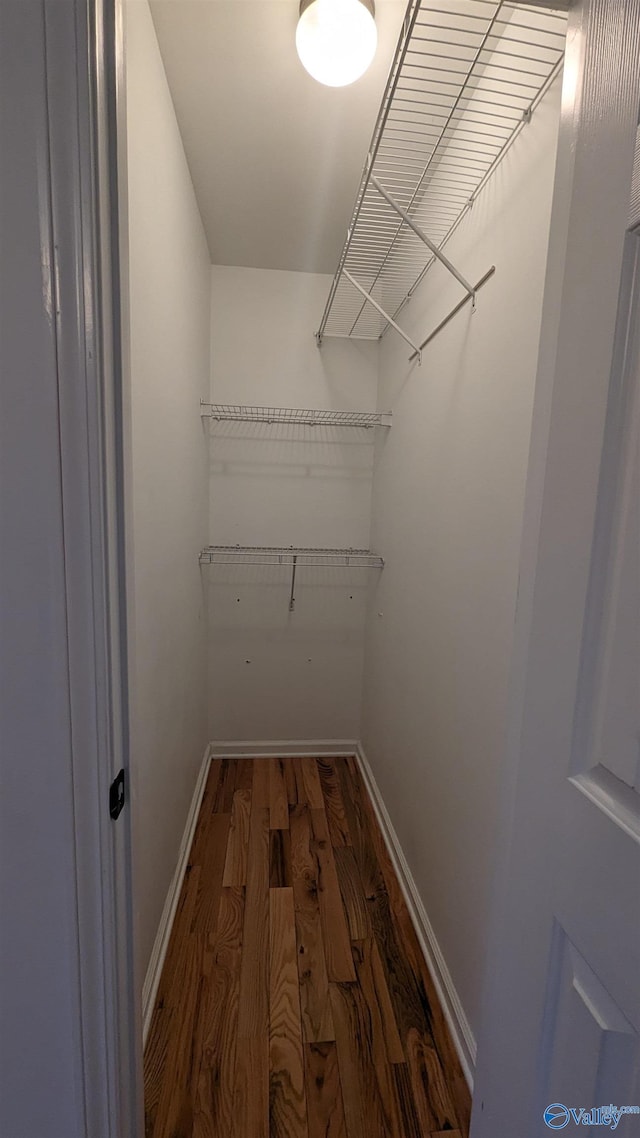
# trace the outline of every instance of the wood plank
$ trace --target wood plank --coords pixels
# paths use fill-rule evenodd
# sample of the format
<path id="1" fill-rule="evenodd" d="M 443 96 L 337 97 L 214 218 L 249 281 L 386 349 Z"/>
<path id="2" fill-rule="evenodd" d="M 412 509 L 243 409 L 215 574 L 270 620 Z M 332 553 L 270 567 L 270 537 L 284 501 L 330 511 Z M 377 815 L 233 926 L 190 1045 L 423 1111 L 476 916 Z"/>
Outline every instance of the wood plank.
<path id="1" fill-rule="evenodd" d="M 251 790 L 236 790 L 233 797 L 230 827 L 223 878 L 223 887 L 236 887 L 246 885 L 248 846 L 250 811 L 251 807 Z"/>
<path id="2" fill-rule="evenodd" d="M 330 841 L 326 817 L 324 810 L 310 809 L 312 835 L 312 851 L 315 855 L 318 867 L 318 897 L 328 977 L 330 981 L 345 982 L 355 982 L 356 978 L 351 949 L 349 931 L 339 886 L 333 851 Z"/>
<path id="3" fill-rule="evenodd" d="M 269 916 L 269 865 L 268 861 L 269 841 L 268 776 L 267 765 L 256 762 L 254 769 L 249 835 L 243 945 L 241 966 L 238 1029 L 239 1039 L 257 1038 L 264 1039 L 268 1038 Z"/>
<path id="4" fill-rule="evenodd" d="M 283 769 L 288 803 L 290 808 L 298 804 L 298 798 L 296 776 L 294 761 L 292 758 L 286 758 L 281 760 L 283 765 Z"/>
<path id="5" fill-rule="evenodd" d="M 269 961 L 269 798 L 268 763 L 262 760 L 254 760 L 253 772 L 242 953 L 239 990 L 235 1092 L 234 1099 L 234 1138 L 269 1138 L 269 1027 L 268 1023 Z"/>
<path id="6" fill-rule="evenodd" d="M 231 812 L 237 772 L 237 760 L 233 758 L 226 758 L 221 760 L 212 760 L 220 763 L 221 767 L 220 775 L 213 804 L 213 813 L 219 813 L 230 814 Z"/>
<path id="7" fill-rule="evenodd" d="M 291 811 L 290 820 L 292 885 L 294 896 L 298 965 L 303 1033 L 304 1039 L 310 1043 L 320 1043 L 335 1040 L 335 1035 L 329 997 L 329 991 L 318 897 L 318 862 L 311 850 L 312 837 L 310 816 L 307 806 L 297 806 Z"/>
<path id="8" fill-rule="evenodd" d="M 236 1083 L 234 1101 L 234 1124 L 231 1132 L 232 1138 L 270 1138 L 269 1115 L 269 1040 L 267 1031 L 263 1037 L 246 1038 L 238 1042 L 236 1066 Z M 215 1138 L 226 1138 L 225 1132 L 216 1134 Z"/>
<path id="9" fill-rule="evenodd" d="M 317 760 L 317 764 L 327 817 L 330 836 L 332 844 L 335 848 L 350 846 L 352 842 L 345 813 L 341 784 L 336 771 L 336 760 L 329 757 L 324 757 Z"/>
<path id="10" fill-rule="evenodd" d="M 193 931 L 201 936 L 204 944 L 209 934 L 214 933 L 216 929 L 224 869 L 226 858 L 231 818 L 230 814 L 215 813 L 209 819 L 206 844 L 203 845 L 199 861 L 200 867 L 199 884 L 193 919 Z"/>
<path id="11" fill-rule="evenodd" d="M 183 983 L 183 994 L 181 1002 L 174 1012 L 166 1062 L 166 1076 L 163 1080 L 155 1122 L 152 1132 L 153 1138 L 186 1138 L 192 1134 L 195 1095 L 197 1083 L 198 1066 L 193 1047 L 195 1019 L 200 991 L 203 946 L 202 937 L 190 933 L 182 938 L 182 953 L 184 960 Z"/>
<path id="12" fill-rule="evenodd" d="M 305 1057 L 305 1082 L 307 1106 L 309 1138 L 348 1138 L 347 1134 L 336 1047 L 334 1042 L 306 1044 L 304 1049 Z"/>
<path id="13" fill-rule="evenodd" d="M 367 815 L 365 810 L 364 799 L 366 793 L 358 774 L 354 775 L 350 769 L 348 759 L 336 760 L 336 770 L 342 789 L 343 803 L 348 826 L 361 879 L 366 898 L 372 902 L 384 887 L 384 882 L 369 832 Z"/>
<path id="14" fill-rule="evenodd" d="M 468 1133 L 470 1124 L 471 1098 L 468 1087 L 435 986 L 422 952 L 391 858 L 377 820 L 374 809 L 358 772 L 348 772 L 349 781 L 362 807 L 361 824 L 365 825 L 380 869 L 389 901 L 389 911 L 408 966 L 417 981 L 420 1001 L 425 1011 L 427 1028 L 433 1040 L 447 1078 L 459 1123 L 464 1134 Z"/>
<path id="15" fill-rule="evenodd" d="M 380 1086 L 372 1036 L 371 1021 L 366 1004 L 357 985 L 331 984 L 330 989 L 332 1011 L 336 1032 L 336 1044 L 348 1138 L 401 1138 L 397 1113 L 389 1096 L 391 1092 L 390 1068 L 388 1081 Z"/>
<path id="16" fill-rule="evenodd" d="M 270 888 L 290 887 L 292 883 L 291 876 L 291 849 L 289 829 L 283 830 L 272 830 L 270 832 L 270 842 L 269 859 L 270 873 L 269 880 Z"/>
<path id="17" fill-rule="evenodd" d="M 213 810 L 213 805 L 217 791 L 218 784 L 221 773 L 221 763 L 212 758 L 209 763 L 209 767 L 204 791 L 201 803 L 197 825 L 204 821 Z"/>
<path id="18" fill-rule="evenodd" d="M 436 1048 L 443 1069 L 446 1073 L 447 1081 L 460 1127 L 464 1135 L 468 1134 L 471 1114 L 471 1095 L 451 1035 L 441 1004 L 418 942 L 414 927 L 402 897 L 402 904 L 394 914 L 407 961 L 417 977 L 424 1001 L 429 1010 L 428 1017 L 429 1032 Z"/>
<path id="19" fill-rule="evenodd" d="M 199 1062 L 193 1126 L 193 1138 L 216 1138 L 220 1134 L 233 1134 L 237 1025 L 245 893 L 242 887 L 222 889 L 216 932 L 210 937 L 204 956 L 203 973 L 194 1043 L 194 1053 Z"/>
<path id="20" fill-rule="evenodd" d="M 431 1038 L 413 1028 L 407 1035 L 405 1043 L 409 1070 L 415 1103 L 423 1131 L 427 1133 L 458 1129 L 458 1121 L 437 1052 Z"/>
<path id="21" fill-rule="evenodd" d="M 253 805 L 258 808 L 269 808 L 269 759 L 261 758 L 253 759 L 252 801 Z"/>
<path id="22" fill-rule="evenodd" d="M 195 908 L 199 887 L 200 867 L 188 864 L 185 873 L 172 928 L 156 997 L 154 1015 L 157 1009 L 176 1007 L 179 1003 L 183 981 L 182 970 L 184 963 L 182 957 L 182 939 L 191 933 Z M 147 1048 L 153 1039 L 154 1022 L 152 1017 Z"/>
<path id="23" fill-rule="evenodd" d="M 358 980 L 364 996 L 370 1008 L 379 1017 L 387 1058 L 390 1064 L 401 1064 L 406 1061 L 382 965 L 375 940 L 370 938 L 354 945 L 353 952 Z"/>
<path id="24" fill-rule="evenodd" d="M 360 1027 L 356 1043 L 359 1047 L 366 1040 L 367 1058 L 373 1065 L 380 1104 L 391 1133 L 399 1138 L 404 1135 L 403 1119 L 398 1100 L 392 1066 L 389 1055 L 403 1056 L 387 993 L 375 986 L 380 982 L 379 969 L 377 979 L 373 974 L 377 971 L 373 959 L 375 943 L 370 940 L 355 945 L 353 949 L 359 983 L 353 986 L 353 1005 L 359 1016 Z"/>
<path id="25" fill-rule="evenodd" d="M 392 916 L 385 883 L 372 842 L 364 806 L 364 789 L 358 781 L 352 779 L 345 764 L 341 772 L 347 778 L 350 789 L 348 811 L 352 809 L 353 828 L 352 833 L 359 870 L 363 876 L 363 883 L 372 926 L 382 961 L 394 1012 L 401 1038 L 405 1039 L 409 1030 L 417 1028 L 428 1033 L 430 1010 L 417 977 L 406 958 L 403 941 L 398 935 Z"/>
<path id="26" fill-rule="evenodd" d="M 195 830 L 189 857 L 189 863 L 198 863 L 199 851 L 202 843 L 206 841 L 206 837 L 208 821 L 213 812 L 213 808 L 217 793 L 217 789 L 221 774 L 221 763 L 215 760 L 211 760 Z"/>
<path id="27" fill-rule="evenodd" d="M 270 889 L 270 989 L 269 1012 L 270 1026 L 269 1041 L 270 1081 L 270 1135 L 274 1138 L 308 1138 L 301 1023 L 296 952 L 294 902 L 292 888 Z"/>
<path id="28" fill-rule="evenodd" d="M 392 1071 L 396 1093 L 406 1138 L 427 1138 L 422 1128 L 414 1097 L 408 1065 L 404 1064 L 393 1064 Z M 454 1138 L 452 1133 L 448 1138 Z"/>
<path id="29" fill-rule="evenodd" d="M 145 1134 L 152 1136 L 165 1080 L 172 1078 L 171 1068 L 167 1066 L 171 1041 L 174 1035 L 174 1016 L 180 1012 L 182 992 L 187 979 L 187 959 L 185 955 L 185 947 L 190 937 L 199 883 L 200 867 L 188 865 L 185 875 L 170 937 L 151 1022 L 144 1057 Z"/>
<path id="30" fill-rule="evenodd" d="M 353 849 L 346 846 L 334 847 L 334 857 L 340 890 L 346 913 L 350 936 L 352 940 L 364 940 L 372 935 L 372 928 L 368 910 L 367 902 L 359 870 Z"/>
<path id="31" fill-rule="evenodd" d="M 144 1117 L 146 1138 L 152 1138 L 154 1126 L 165 1077 L 167 1059 L 169 1048 L 169 1041 L 172 1035 L 172 1022 L 174 1010 L 163 1005 L 155 1006 L 144 1055 Z"/>
<path id="32" fill-rule="evenodd" d="M 239 758 L 237 761 L 236 786 L 236 790 L 252 790 L 254 760 L 251 758 Z"/>
<path id="33" fill-rule="evenodd" d="M 448 1131 L 432 1132 L 429 1138 L 462 1138 L 461 1132 L 457 1130 L 455 1131 Z"/>
<path id="34" fill-rule="evenodd" d="M 324 800 L 316 758 L 308 756 L 293 758 L 296 781 L 298 803 L 307 805 L 312 809 L 324 810 Z"/>
<path id="35" fill-rule="evenodd" d="M 470 1096 L 444 1020 L 444 1016 L 430 979 L 428 996 L 423 977 L 428 972 L 394 871 L 369 798 L 356 766 L 345 761 L 339 768 L 346 811 L 366 895 L 370 915 L 400 1035 L 407 1051 L 409 1032 L 414 1043 L 413 1064 L 409 1062 L 415 1095 L 423 1099 L 428 1081 L 418 1075 L 426 1070 L 426 1059 L 433 1067 L 433 1054 L 435 1050 L 441 1076 L 443 1068 L 450 1072 L 451 1088 L 445 1113 L 452 1116 L 449 1124 L 467 1134 L 470 1114 Z M 423 1103 L 423 1114 L 439 1115 L 444 1105 L 436 1100 L 433 1109 Z M 441 1062 L 432 1037 L 437 1030 L 446 1058 Z M 438 1072 L 433 1069 L 431 1082 L 436 1093 L 439 1082 Z M 394 899 L 393 912 L 387 886 L 387 880 Z"/>
<path id="36" fill-rule="evenodd" d="M 284 761 L 278 758 L 269 759 L 269 793 L 270 827 L 273 830 L 289 829 L 289 815 L 287 791 L 285 780 Z"/>

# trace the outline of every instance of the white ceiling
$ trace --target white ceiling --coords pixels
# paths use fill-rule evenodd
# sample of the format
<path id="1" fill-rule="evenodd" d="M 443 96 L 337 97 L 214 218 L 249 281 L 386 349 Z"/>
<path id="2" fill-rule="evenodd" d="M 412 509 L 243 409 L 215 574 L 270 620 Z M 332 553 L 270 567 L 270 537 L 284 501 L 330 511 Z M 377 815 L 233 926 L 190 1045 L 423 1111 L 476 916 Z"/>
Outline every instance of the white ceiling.
<path id="1" fill-rule="evenodd" d="M 307 74 L 297 58 L 294 40 L 298 9 L 298 0 L 151 0 L 151 9 L 213 263 L 327 273 L 334 273 L 346 234 L 366 154 L 405 11 L 405 0 L 376 0 L 379 51 L 367 75 L 348 88 L 334 89 L 320 85 Z"/>

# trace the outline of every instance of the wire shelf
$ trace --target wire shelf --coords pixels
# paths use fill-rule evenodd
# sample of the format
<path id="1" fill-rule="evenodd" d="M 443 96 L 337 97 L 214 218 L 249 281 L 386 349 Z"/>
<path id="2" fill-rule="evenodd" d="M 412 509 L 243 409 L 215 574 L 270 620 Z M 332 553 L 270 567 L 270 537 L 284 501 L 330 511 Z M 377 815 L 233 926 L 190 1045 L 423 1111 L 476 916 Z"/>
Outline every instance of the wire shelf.
<path id="1" fill-rule="evenodd" d="M 435 257 L 373 184 L 376 179 L 440 250 L 456 228 L 563 65 L 567 14 L 505 0 L 410 0 L 373 135 L 346 240 L 317 335 L 374 339 L 383 335 L 433 263 Z M 385 311 L 381 315 L 346 276 L 348 272 Z"/>
<path id="2" fill-rule="evenodd" d="M 211 545 L 204 548 L 200 555 L 200 563 L 224 565 L 237 564 L 249 565 L 292 566 L 296 564 L 299 568 L 313 566 L 383 569 L 384 563 L 383 558 L 366 549 L 344 548 L 235 546 Z"/>
<path id="3" fill-rule="evenodd" d="M 201 415 L 216 421 L 261 422 L 272 424 L 281 424 L 311 426 L 343 426 L 368 429 L 378 426 L 391 426 L 391 412 L 336 411 L 316 409 L 287 408 L 250 405 L 236 405 L 201 402 Z"/>

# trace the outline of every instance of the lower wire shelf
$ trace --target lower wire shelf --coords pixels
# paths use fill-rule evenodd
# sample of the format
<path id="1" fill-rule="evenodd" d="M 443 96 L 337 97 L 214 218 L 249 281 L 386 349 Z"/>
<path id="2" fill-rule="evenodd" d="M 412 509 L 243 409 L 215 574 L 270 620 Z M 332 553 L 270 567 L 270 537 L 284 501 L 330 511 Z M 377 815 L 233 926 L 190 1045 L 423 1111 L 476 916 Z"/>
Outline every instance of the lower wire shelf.
<path id="1" fill-rule="evenodd" d="M 291 568 L 291 583 L 289 603 L 289 611 L 294 613 L 296 601 L 295 594 L 297 569 L 310 566 L 383 569 L 384 563 L 383 559 L 369 550 L 352 548 L 295 547 L 279 547 L 237 546 L 208 546 L 200 553 L 200 564 L 257 566 L 255 565 L 284 566 Z"/>
<path id="2" fill-rule="evenodd" d="M 206 546 L 200 554 L 200 564 L 257 566 L 255 565 L 284 566 L 291 568 L 291 582 L 289 604 L 289 611 L 294 613 L 296 601 L 295 594 L 297 569 L 310 566 L 365 569 L 369 568 L 380 569 L 384 568 L 384 560 L 378 555 L 366 549 L 310 547 L 279 547 L 245 546 Z"/>
<path id="3" fill-rule="evenodd" d="M 367 549 L 343 548 L 301 547 L 232 546 L 212 545 L 204 548 L 200 555 L 200 564 L 226 564 L 308 566 L 368 568 L 381 569 L 385 566 L 383 558 Z"/>
<path id="4" fill-rule="evenodd" d="M 391 426 L 392 412 L 364 411 L 338 411 L 323 409 L 286 408 L 255 405 L 236 405 L 205 402 L 201 400 L 201 416 L 215 421 L 254 422 L 306 426 L 373 428 L 377 426 Z"/>

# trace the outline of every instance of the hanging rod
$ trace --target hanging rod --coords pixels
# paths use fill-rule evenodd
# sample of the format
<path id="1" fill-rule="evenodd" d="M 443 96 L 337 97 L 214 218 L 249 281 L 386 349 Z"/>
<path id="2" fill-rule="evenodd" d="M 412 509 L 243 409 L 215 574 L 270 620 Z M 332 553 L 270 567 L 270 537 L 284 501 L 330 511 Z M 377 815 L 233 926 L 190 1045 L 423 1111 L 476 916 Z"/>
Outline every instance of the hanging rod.
<path id="1" fill-rule="evenodd" d="M 367 549 L 347 548 L 243 546 L 211 545 L 203 548 L 199 559 L 201 564 L 236 565 L 296 566 L 301 567 L 336 567 L 381 569 L 385 566 L 383 558 Z"/>
<path id="2" fill-rule="evenodd" d="M 492 266 L 477 283 L 473 286 L 473 292 L 468 294 L 462 298 L 427 337 L 423 340 L 419 347 L 409 358 L 410 362 L 416 358 L 421 359 L 421 353 L 424 349 L 438 334 L 457 314 L 469 301 L 475 302 L 475 295 L 491 278 L 495 272 L 495 266 Z"/>
<path id="3" fill-rule="evenodd" d="M 326 337 L 378 339 L 391 327 L 397 328 L 398 314 L 459 224 L 561 69 L 564 55 L 567 13 L 515 0 L 409 0 L 396 52 L 374 130 L 346 238 L 317 334 L 319 344 Z M 467 289 L 472 286 L 457 269 L 459 282 Z M 353 281 L 357 280 L 366 296 L 354 292 Z M 378 308 L 368 302 L 368 297 L 376 297 Z"/>
<path id="4" fill-rule="evenodd" d="M 286 424 L 306 426 L 341 426 L 370 429 L 379 426 L 391 427 L 392 412 L 350 411 L 334 411 L 330 410 L 274 407 L 254 405 L 236 405 L 213 403 L 200 400 L 201 416 L 215 421 L 262 422 L 269 424 Z"/>

